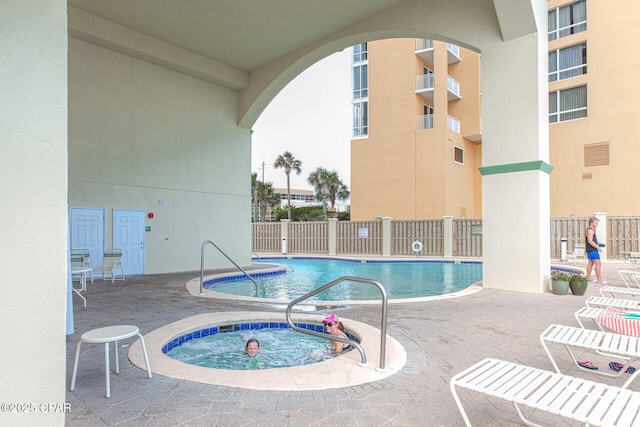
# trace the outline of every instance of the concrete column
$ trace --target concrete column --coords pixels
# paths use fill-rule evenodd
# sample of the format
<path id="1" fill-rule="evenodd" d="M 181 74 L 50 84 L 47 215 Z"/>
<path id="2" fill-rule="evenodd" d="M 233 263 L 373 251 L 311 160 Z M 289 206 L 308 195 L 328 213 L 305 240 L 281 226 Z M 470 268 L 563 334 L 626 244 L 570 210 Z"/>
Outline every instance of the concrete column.
<path id="1" fill-rule="evenodd" d="M 69 261 L 67 248 L 68 212 L 67 197 L 68 179 L 68 139 L 67 0 L 28 1 L 18 0 L 3 0 L 0 4 L 0 97 L 2 104 L 0 111 L 0 195 L 5 202 L 0 207 L 0 219 L 4 225 L 0 245 L 0 270 L 3 276 L 0 292 L 2 327 L 0 338 L 3 344 L 0 398 L 3 408 L 0 418 L 2 425 L 65 426 L 65 412 L 40 410 L 41 404 L 66 402 L 67 367 L 66 338 L 67 315 L 73 316 L 71 295 L 68 272 Z M 4 410 L 4 404 L 32 405 L 32 410 L 9 413 Z M 46 278 L 40 286 L 25 278 Z M 34 263 L 35 252 L 47 254 Z"/>
<path id="2" fill-rule="evenodd" d="M 329 251 L 329 255 L 337 255 L 337 226 L 338 218 L 329 218 L 328 232 L 328 236 L 329 242 L 328 241 Z"/>
<path id="3" fill-rule="evenodd" d="M 599 220 L 599 224 L 596 230 L 596 234 L 598 238 L 599 243 L 607 243 L 607 212 L 595 212 L 593 216 Z M 602 252 L 600 252 L 600 257 L 602 261 L 607 260 L 608 246 L 602 248 Z"/>
<path id="4" fill-rule="evenodd" d="M 549 164 L 548 119 L 548 82 L 547 69 L 548 53 L 546 27 L 546 2 L 531 3 L 536 7 L 538 32 L 483 48 L 482 55 L 483 140 L 482 145 L 483 165 L 480 169 L 482 176 L 483 214 L 483 283 L 484 287 L 538 293 L 547 291 L 550 273 L 550 201 L 549 178 L 552 168 Z"/>
<path id="5" fill-rule="evenodd" d="M 391 254 L 391 223 L 392 217 L 381 217 L 382 225 L 382 236 L 383 244 L 382 242 L 383 250 L 383 256 L 389 257 Z"/>
<path id="6" fill-rule="evenodd" d="M 281 222 L 281 226 L 282 244 L 281 248 L 282 250 L 282 254 L 286 254 L 288 253 L 289 227 L 290 220 L 288 219 L 283 219 L 279 222 Z"/>
<path id="7" fill-rule="evenodd" d="M 452 227 L 453 221 L 453 216 L 448 216 L 443 216 L 443 248 L 444 258 L 449 258 L 453 257 L 453 232 Z"/>

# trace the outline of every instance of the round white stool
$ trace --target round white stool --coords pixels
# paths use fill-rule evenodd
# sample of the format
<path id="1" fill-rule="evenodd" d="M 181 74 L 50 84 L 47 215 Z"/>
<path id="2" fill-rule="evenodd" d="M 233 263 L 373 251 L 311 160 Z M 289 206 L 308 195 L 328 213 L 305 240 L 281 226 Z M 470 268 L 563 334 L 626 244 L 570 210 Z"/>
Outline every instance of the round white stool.
<path id="1" fill-rule="evenodd" d="M 116 373 L 119 373 L 118 345 L 118 341 L 135 336 L 139 336 L 148 374 L 148 378 L 152 378 L 152 374 L 150 366 L 143 336 L 139 332 L 139 328 L 131 325 L 117 325 L 91 330 L 83 334 L 77 345 L 76 349 L 74 365 L 70 390 L 73 391 L 75 388 L 76 376 L 81 345 L 83 342 L 90 343 L 105 343 L 105 368 L 106 390 L 106 397 L 110 398 L 110 374 L 109 351 L 109 342 L 115 342 L 115 355 Z"/>

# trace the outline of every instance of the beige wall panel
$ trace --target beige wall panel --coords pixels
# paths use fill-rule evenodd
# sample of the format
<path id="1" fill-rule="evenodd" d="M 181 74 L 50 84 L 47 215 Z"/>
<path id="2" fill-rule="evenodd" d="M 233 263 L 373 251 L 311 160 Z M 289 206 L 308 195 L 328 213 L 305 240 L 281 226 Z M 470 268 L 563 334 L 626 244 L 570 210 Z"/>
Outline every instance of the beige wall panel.
<path id="1" fill-rule="evenodd" d="M 395 135 L 400 128 L 406 132 L 415 129 L 415 71 L 416 57 L 412 54 L 415 50 L 415 41 L 411 39 L 392 39 L 378 41 L 369 44 L 369 116 L 370 130 L 369 137 Z"/>
<path id="2" fill-rule="evenodd" d="M 154 212 L 156 218 L 145 220 L 151 231 L 145 234 L 146 253 L 145 274 L 199 269 L 201 243 L 211 239 L 241 265 L 250 264 L 250 201 L 248 188 L 250 184 L 250 135 L 248 130 L 237 128 L 235 122 L 237 99 L 234 91 L 76 40 L 71 39 L 69 64 L 73 78 L 70 85 L 69 112 L 69 199 L 71 206 L 105 209 L 105 247 L 112 247 L 112 209 L 127 209 Z M 205 267 L 226 266 L 228 261 L 209 248 Z M 95 80 L 95 74 L 103 75 L 105 79 Z"/>
<path id="3" fill-rule="evenodd" d="M 475 217 L 474 206 L 474 188 L 472 184 L 474 177 L 474 156 L 473 143 L 465 140 L 457 133 L 449 131 L 447 153 L 445 157 L 446 173 L 446 185 L 445 187 L 447 196 L 444 215 L 451 215 L 457 218 L 461 217 L 461 208 L 465 209 L 467 218 L 471 218 Z M 464 165 L 454 161 L 454 150 L 455 146 L 464 149 Z"/>
<path id="4" fill-rule="evenodd" d="M 629 52 L 640 38 L 640 29 L 636 24 L 640 18 L 640 10 L 635 2 L 627 0 L 620 3 L 615 7 L 625 13 L 612 13 L 605 2 L 588 2 L 587 31 L 579 33 L 550 43 L 550 50 L 587 40 L 587 57 L 588 73 L 583 76 L 562 80 L 551 84 L 550 91 L 587 84 L 588 96 L 588 118 L 550 124 L 550 160 L 555 169 L 551 175 L 551 216 L 589 215 L 597 211 L 607 212 L 611 215 L 640 215 L 640 199 L 629 196 L 629 184 L 640 180 L 640 168 L 637 160 L 640 156 L 640 146 L 637 142 L 638 128 L 640 121 L 640 82 L 637 71 L 640 67 L 640 57 Z M 602 143 L 609 142 L 609 165 L 584 167 L 584 145 Z"/>
<path id="5" fill-rule="evenodd" d="M 34 2 L 19 0 L 0 1 L 0 64 L 0 100 L 0 192 L 2 203 L 0 217 L 3 227 L 0 243 L 0 267 L 2 282 L 0 287 L 1 353 L 0 426 L 65 426 L 65 412 L 48 410 L 47 403 L 63 405 L 66 400 L 67 362 L 65 334 L 68 296 L 67 255 L 67 46 L 66 1 L 53 0 Z"/>
<path id="6" fill-rule="evenodd" d="M 412 216 L 415 197 L 415 152 L 413 139 L 406 135 L 375 139 L 370 138 L 353 141 L 351 154 L 352 164 L 352 205 L 351 216 L 353 220 L 374 218 L 379 215 L 405 219 L 410 211 Z M 358 176 L 357 180 L 353 180 L 353 176 Z"/>

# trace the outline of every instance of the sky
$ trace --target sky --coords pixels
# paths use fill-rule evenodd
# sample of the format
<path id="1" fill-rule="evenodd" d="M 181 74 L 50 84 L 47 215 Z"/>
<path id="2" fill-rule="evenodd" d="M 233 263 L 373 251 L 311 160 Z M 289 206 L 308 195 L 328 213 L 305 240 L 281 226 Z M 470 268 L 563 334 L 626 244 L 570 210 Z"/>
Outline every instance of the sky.
<path id="1" fill-rule="evenodd" d="M 295 158 L 302 161 L 302 171 L 300 175 L 291 174 L 291 189 L 313 189 L 307 182 L 307 178 L 318 166 L 337 171 L 342 182 L 350 187 L 350 142 L 352 134 L 351 53 L 350 49 L 345 49 L 314 64 L 289 83 L 272 101 L 257 120 L 253 128 L 251 171 L 257 173 L 257 178 L 262 181 L 263 173 L 261 164 L 265 162 L 264 173 L 264 181 L 272 183 L 275 188 L 286 188 L 286 175 L 283 169 L 274 169 L 273 165 L 277 157 L 289 150 Z"/>

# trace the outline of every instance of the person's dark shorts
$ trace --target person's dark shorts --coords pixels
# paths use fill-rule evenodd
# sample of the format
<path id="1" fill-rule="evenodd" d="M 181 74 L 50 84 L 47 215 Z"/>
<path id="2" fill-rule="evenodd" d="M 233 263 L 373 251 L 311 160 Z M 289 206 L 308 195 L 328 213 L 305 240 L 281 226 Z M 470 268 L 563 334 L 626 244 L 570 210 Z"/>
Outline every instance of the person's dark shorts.
<path id="1" fill-rule="evenodd" d="M 600 256 L 599 251 L 590 251 L 586 253 L 589 260 L 600 260 Z"/>

